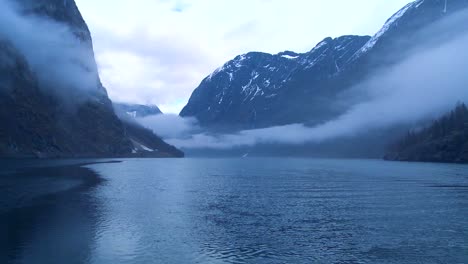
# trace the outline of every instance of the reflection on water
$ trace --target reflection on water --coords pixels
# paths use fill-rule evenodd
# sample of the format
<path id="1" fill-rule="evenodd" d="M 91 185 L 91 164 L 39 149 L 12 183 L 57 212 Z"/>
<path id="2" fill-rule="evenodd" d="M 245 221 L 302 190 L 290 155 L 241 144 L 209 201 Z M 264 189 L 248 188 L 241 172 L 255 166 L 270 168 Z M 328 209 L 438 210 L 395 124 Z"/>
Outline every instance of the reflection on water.
<path id="1" fill-rule="evenodd" d="M 458 165 L 405 163 L 359 160 L 257 159 L 194 159 L 170 160 L 134 159 L 120 163 L 87 165 L 105 179 L 100 184 L 86 168 L 69 167 L 38 169 L 12 177 L 12 169 L 0 175 L 0 189 L 6 201 L 0 210 L 0 231 L 8 235 L 0 239 L 1 263 L 303 263 L 468 263 L 468 166 Z"/>
<path id="2" fill-rule="evenodd" d="M 95 224 L 93 200 L 88 198 L 84 192 L 91 189 L 102 181 L 91 171 L 85 168 L 60 166 L 51 168 L 24 169 L 19 163 L 5 162 L 1 164 L 3 168 L 9 168 L 0 177 L 0 186 L 2 202 L 0 208 L 0 263 L 81 263 L 90 258 L 90 244 L 93 240 Z M 60 165 L 59 161 L 56 165 Z"/>

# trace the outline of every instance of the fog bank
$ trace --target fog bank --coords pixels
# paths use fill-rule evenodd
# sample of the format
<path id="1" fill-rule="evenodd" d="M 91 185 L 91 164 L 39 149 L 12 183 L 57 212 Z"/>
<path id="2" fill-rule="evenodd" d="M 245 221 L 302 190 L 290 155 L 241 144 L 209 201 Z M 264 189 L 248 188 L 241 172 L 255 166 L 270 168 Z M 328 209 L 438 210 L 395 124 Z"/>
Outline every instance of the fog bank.
<path id="1" fill-rule="evenodd" d="M 75 94 L 82 92 L 86 93 L 98 91 L 98 79 L 96 66 L 90 45 L 84 43 L 75 36 L 68 25 L 45 18 L 32 15 L 23 15 L 22 9 L 14 1 L 4 0 L 0 0 L 0 41 L 6 41 L 15 47 L 25 58 L 32 70 L 37 76 L 41 89 L 47 92 L 51 92 L 62 97 L 61 99 L 68 100 L 71 91 Z"/>
<path id="2" fill-rule="evenodd" d="M 404 60 L 393 66 L 382 68 L 371 74 L 368 79 L 347 91 L 358 95 L 364 100 L 351 106 L 347 112 L 335 119 L 314 127 L 307 127 L 302 124 L 295 124 L 261 129 L 241 131 L 237 133 L 224 135 L 203 133 L 176 135 L 166 134 L 167 142 L 184 149 L 223 149 L 260 144 L 278 143 L 283 144 L 298 144 L 319 142 L 356 135 L 376 129 L 383 129 L 401 124 L 411 124 L 424 120 L 433 119 L 454 107 L 457 102 L 468 102 L 468 53 L 466 49 L 468 45 L 468 33 L 464 28 L 468 22 L 468 12 L 462 12 L 433 25 L 419 33 L 425 40 L 417 44 L 415 49 L 402 51 L 409 53 Z M 431 41 L 427 41 L 427 36 L 432 36 Z M 152 124 L 156 129 L 158 125 Z"/>

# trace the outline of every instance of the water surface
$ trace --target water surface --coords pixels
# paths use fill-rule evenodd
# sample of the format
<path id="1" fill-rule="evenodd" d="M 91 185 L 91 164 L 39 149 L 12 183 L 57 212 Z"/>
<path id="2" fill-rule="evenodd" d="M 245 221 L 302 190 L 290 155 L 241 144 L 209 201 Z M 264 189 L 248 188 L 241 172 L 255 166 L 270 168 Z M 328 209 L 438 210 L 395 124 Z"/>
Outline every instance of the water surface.
<path id="1" fill-rule="evenodd" d="M 142 159 L 124 160 L 120 163 L 104 163 L 77 167 L 68 165 L 85 161 L 66 161 L 30 162 L 26 165 L 34 169 L 21 169 L 25 164 L 4 162 L 0 174 L 0 232 L 7 235 L 0 237 L 0 263 L 290 263 L 468 263 L 468 166 L 424 163 L 400 163 L 369 160 L 264 159 Z"/>

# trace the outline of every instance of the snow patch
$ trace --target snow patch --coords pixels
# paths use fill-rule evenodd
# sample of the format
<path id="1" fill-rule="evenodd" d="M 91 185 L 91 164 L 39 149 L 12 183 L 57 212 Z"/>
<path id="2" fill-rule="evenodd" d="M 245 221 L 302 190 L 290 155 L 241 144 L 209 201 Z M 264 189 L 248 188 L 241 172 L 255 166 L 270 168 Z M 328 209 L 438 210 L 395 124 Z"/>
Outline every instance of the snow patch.
<path id="1" fill-rule="evenodd" d="M 155 149 L 152 149 L 132 139 L 131 140 L 134 146 L 134 149 L 132 151 L 133 154 L 138 153 L 139 150 L 141 150 L 149 152 L 154 152 L 159 150 Z"/>
<path id="2" fill-rule="evenodd" d="M 337 72 L 339 73 L 341 70 L 339 66 L 338 65 L 337 61 L 335 59 L 335 64 Z"/>
<path id="3" fill-rule="evenodd" d="M 345 49 L 345 47 L 341 45 L 339 45 L 335 47 L 335 48 L 336 51 L 340 51 L 344 49 Z"/>
<path id="4" fill-rule="evenodd" d="M 281 56 L 281 57 L 292 60 L 299 58 L 299 56 L 284 55 Z"/>
<path id="5" fill-rule="evenodd" d="M 249 83 L 243 86 L 242 87 L 242 93 L 246 93 L 245 92 L 247 89 L 248 88 L 252 85 L 252 81 L 254 80 L 250 79 Z"/>
<path id="6" fill-rule="evenodd" d="M 236 60 L 235 67 L 238 68 L 242 67 L 243 66 L 242 62 L 246 59 L 246 55 L 244 54 L 242 55 L 240 55 L 239 59 Z"/>
<path id="7" fill-rule="evenodd" d="M 255 99 L 260 92 L 262 92 L 262 91 L 258 86 L 257 84 L 256 89 L 256 90 L 254 94 L 250 100 L 251 101 Z"/>
<path id="8" fill-rule="evenodd" d="M 208 76 L 208 80 L 213 80 L 211 79 L 219 73 L 224 71 L 227 65 L 226 63 L 225 65 L 222 65 L 224 66 L 218 68 L 212 73 Z"/>
<path id="9" fill-rule="evenodd" d="M 383 35 L 390 29 L 392 25 L 396 22 L 411 8 L 418 5 L 422 4 L 423 0 L 418 0 L 420 1 L 413 2 L 408 4 L 404 7 L 401 9 L 389 19 L 387 21 L 381 29 L 352 57 L 351 60 L 354 60 L 358 58 L 363 54 L 364 54 L 368 51 L 373 48 Z"/>
<path id="10" fill-rule="evenodd" d="M 218 104 L 221 105 L 224 99 L 224 92 L 223 90 L 223 94 L 221 94 L 219 95 L 220 99 L 219 98 Z"/>
<path id="11" fill-rule="evenodd" d="M 252 71 L 251 76 L 253 80 L 257 79 L 260 75 L 258 72 L 254 71 Z"/>
<path id="12" fill-rule="evenodd" d="M 318 44 L 317 45 L 317 46 L 312 49 L 311 52 L 314 51 L 315 51 L 321 48 L 327 44 L 329 43 L 325 40 L 323 41 Z"/>
<path id="13" fill-rule="evenodd" d="M 133 111 L 131 112 L 126 112 L 128 115 L 134 118 L 138 117 L 137 116 L 137 111 Z"/>
<path id="14" fill-rule="evenodd" d="M 244 54 L 237 57 L 232 61 L 229 62 L 218 68 L 206 78 L 208 78 L 208 80 L 212 80 L 212 78 L 218 74 L 218 73 L 228 71 L 226 70 L 230 70 L 231 72 L 226 74 L 229 74 L 231 79 L 230 79 L 232 82 L 232 76 L 231 78 L 232 70 L 233 70 L 232 67 L 231 63 L 234 63 L 234 67 L 236 68 L 240 68 L 244 66 L 243 65 L 242 62 L 247 59 L 246 55 Z"/>
<path id="15" fill-rule="evenodd" d="M 156 150 L 151 149 L 144 145 L 141 145 L 141 148 L 146 151 L 150 152 L 154 152 Z"/>
<path id="16" fill-rule="evenodd" d="M 418 2 L 415 7 L 418 8 L 423 4 L 425 0 L 422 0 Z"/>
<path id="17" fill-rule="evenodd" d="M 303 62 L 302 63 L 303 65 L 308 64 L 305 68 L 305 69 L 309 69 L 313 67 L 326 55 L 322 54 L 313 60 L 312 61 L 306 60 Z"/>

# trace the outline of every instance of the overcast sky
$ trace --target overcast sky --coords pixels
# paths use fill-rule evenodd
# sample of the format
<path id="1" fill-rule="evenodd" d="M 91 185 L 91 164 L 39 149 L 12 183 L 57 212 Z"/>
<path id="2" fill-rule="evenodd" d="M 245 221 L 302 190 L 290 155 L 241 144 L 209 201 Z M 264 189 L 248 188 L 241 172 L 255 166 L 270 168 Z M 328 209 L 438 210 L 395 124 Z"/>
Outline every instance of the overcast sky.
<path id="1" fill-rule="evenodd" d="M 411 1 L 406 0 L 235 0 L 88 0 L 76 0 L 79 7 L 92 32 L 98 64 L 103 82 L 113 100 L 133 103 L 156 104 L 166 113 L 178 113 L 188 100 L 193 90 L 198 86 L 202 79 L 218 67 L 237 55 L 252 51 L 276 53 L 286 50 L 305 52 L 311 49 L 320 41 L 328 36 L 335 37 L 352 34 L 359 35 L 374 35 L 392 14 Z"/>

